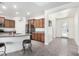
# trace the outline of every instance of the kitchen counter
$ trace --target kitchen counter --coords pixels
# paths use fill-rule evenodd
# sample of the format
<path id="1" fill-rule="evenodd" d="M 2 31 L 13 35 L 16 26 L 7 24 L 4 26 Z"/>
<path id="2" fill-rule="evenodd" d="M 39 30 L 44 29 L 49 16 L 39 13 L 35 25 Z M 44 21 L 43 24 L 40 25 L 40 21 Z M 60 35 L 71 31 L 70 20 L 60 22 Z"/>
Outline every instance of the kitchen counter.
<path id="1" fill-rule="evenodd" d="M 22 48 L 22 44 L 23 40 L 25 40 L 26 38 L 26 40 L 30 39 L 30 35 L 32 34 L 26 34 L 24 35 L 20 34 L 10 35 L 6 33 L 2 33 L 4 34 L 0 34 L 0 42 L 4 42 L 6 45 L 6 53 L 9 53 L 21 50 Z"/>
<path id="2" fill-rule="evenodd" d="M 15 34 L 11 35 L 7 34 L 3 34 L 1 35 L 0 36 L 0 42 L 5 42 L 3 43 L 10 42 L 20 42 L 26 39 L 30 39 L 30 35 L 32 34 L 24 34 L 26 35 L 19 34 Z"/>
<path id="3" fill-rule="evenodd" d="M 3 37 L 19 37 L 26 36 L 30 36 L 32 34 L 24 34 L 26 35 L 18 34 L 11 34 L 5 33 L 7 34 L 3 33 L 5 34 L 0 34 L 0 38 Z"/>
<path id="4" fill-rule="evenodd" d="M 36 32 L 31 32 L 34 33 L 46 33 L 43 31 L 38 31 Z"/>

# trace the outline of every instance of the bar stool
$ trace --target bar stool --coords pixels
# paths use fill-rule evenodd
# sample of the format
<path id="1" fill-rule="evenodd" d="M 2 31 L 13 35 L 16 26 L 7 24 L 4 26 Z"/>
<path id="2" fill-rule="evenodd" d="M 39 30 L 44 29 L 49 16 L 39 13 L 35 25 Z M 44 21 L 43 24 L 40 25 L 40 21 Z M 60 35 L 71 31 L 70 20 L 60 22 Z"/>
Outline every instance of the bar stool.
<path id="1" fill-rule="evenodd" d="M 0 52 L 4 52 L 4 55 L 6 55 L 6 48 L 5 43 L 0 43 L 0 48 L 4 47 L 4 51 L 0 51 Z"/>
<path id="2" fill-rule="evenodd" d="M 27 39 L 26 39 L 24 40 L 23 40 L 22 44 L 24 53 L 25 53 L 26 47 L 25 47 L 28 43 L 28 48 L 32 53 L 32 49 L 31 46 L 32 48 L 31 40 Z"/>

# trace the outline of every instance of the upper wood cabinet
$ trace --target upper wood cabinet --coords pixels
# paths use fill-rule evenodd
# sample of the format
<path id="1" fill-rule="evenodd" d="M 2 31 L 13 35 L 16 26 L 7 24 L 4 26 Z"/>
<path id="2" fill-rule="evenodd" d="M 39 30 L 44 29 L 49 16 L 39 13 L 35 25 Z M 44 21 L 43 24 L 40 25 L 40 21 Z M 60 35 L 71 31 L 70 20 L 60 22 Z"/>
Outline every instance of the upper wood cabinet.
<path id="1" fill-rule="evenodd" d="M 35 25 L 33 26 L 36 28 L 44 28 L 44 18 L 40 18 L 42 19 L 33 19 L 29 20 L 29 24 Z"/>
<path id="2" fill-rule="evenodd" d="M 40 19 L 39 22 L 40 23 L 39 27 L 44 28 L 44 19 Z"/>
<path id="3" fill-rule="evenodd" d="M 15 28 L 15 22 L 16 21 L 12 20 L 5 19 L 5 20 L 4 24 L 5 28 Z"/>
<path id="4" fill-rule="evenodd" d="M 4 25 L 5 28 L 9 28 L 11 26 L 9 24 L 9 20 L 5 20 Z"/>
<path id="5" fill-rule="evenodd" d="M 10 20 L 9 25 L 10 23 L 10 28 L 15 28 L 15 21 L 14 20 Z"/>
<path id="6" fill-rule="evenodd" d="M 37 20 L 34 20 L 34 26 L 36 29 L 37 25 L 38 27 Z"/>

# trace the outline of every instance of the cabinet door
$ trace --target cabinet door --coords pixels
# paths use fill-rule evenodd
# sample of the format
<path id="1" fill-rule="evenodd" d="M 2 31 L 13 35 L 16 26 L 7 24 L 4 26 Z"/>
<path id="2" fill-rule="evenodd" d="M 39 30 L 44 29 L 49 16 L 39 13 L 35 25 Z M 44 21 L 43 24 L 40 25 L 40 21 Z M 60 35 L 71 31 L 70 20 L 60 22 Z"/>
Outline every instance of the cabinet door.
<path id="1" fill-rule="evenodd" d="M 35 20 L 36 24 L 35 25 L 37 29 L 39 26 L 39 21 L 37 20 Z"/>
<path id="2" fill-rule="evenodd" d="M 41 39 L 41 35 L 42 34 L 38 33 L 38 41 L 42 40 Z"/>
<path id="3" fill-rule="evenodd" d="M 15 28 L 15 21 L 11 20 L 9 22 L 10 28 Z"/>
<path id="4" fill-rule="evenodd" d="M 40 23 L 40 27 L 41 29 L 43 25 L 42 22 L 41 18 L 39 22 Z"/>
<path id="5" fill-rule="evenodd" d="M 40 19 L 40 28 L 44 28 L 44 19 Z"/>
<path id="6" fill-rule="evenodd" d="M 44 28 L 44 19 L 36 19 L 34 22 L 35 29 L 36 28 Z"/>
<path id="7" fill-rule="evenodd" d="M 33 24 L 36 29 L 36 20 L 34 20 Z"/>
<path id="8" fill-rule="evenodd" d="M 35 40 L 39 41 L 38 40 L 38 35 L 39 34 L 35 33 Z"/>
<path id="9" fill-rule="evenodd" d="M 9 20 L 5 20 L 5 28 L 9 28 L 10 27 L 9 22 Z"/>
<path id="10" fill-rule="evenodd" d="M 45 37 L 43 32 L 42 34 L 41 32 L 41 41 L 44 42 L 44 37 Z"/>
<path id="11" fill-rule="evenodd" d="M 38 41 L 38 34 L 36 33 L 32 33 L 32 39 Z"/>

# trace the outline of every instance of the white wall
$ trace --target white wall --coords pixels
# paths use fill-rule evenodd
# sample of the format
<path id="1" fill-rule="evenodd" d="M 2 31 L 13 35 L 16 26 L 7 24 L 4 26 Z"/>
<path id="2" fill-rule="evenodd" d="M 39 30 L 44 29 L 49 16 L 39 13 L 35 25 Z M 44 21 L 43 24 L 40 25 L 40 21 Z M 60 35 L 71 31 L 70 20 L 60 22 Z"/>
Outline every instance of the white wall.
<path id="1" fill-rule="evenodd" d="M 53 24 L 54 23 L 55 23 L 54 19 L 52 20 L 51 16 L 50 18 L 48 14 L 45 14 L 45 44 L 48 45 L 48 44 L 53 38 L 53 33 L 55 32 L 52 31 L 55 26 L 53 27 L 52 28 L 53 25 L 49 27 L 48 24 L 48 20 L 51 20 Z"/>
<path id="2" fill-rule="evenodd" d="M 74 12 L 76 12 L 74 18 L 74 20 L 75 24 L 74 22 L 75 26 L 75 40 L 77 45 L 79 46 L 79 8 L 76 8 L 78 9 Z"/>

